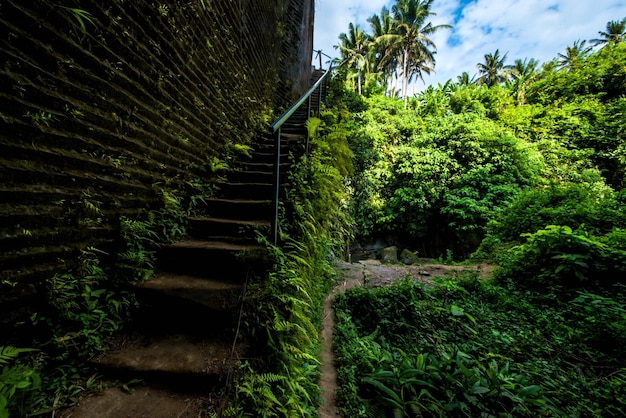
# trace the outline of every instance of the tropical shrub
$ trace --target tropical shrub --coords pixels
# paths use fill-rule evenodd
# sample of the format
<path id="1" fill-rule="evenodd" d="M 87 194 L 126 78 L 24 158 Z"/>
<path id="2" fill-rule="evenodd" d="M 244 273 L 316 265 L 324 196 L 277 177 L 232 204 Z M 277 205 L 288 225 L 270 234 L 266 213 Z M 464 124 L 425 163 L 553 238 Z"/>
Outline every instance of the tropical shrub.
<path id="1" fill-rule="evenodd" d="M 501 267 L 496 276 L 499 280 L 511 283 L 517 287 L 540 292 L 549 289 L 556 290 L 560 295 L 563 291 L 582 290 L 593 292 L 600 290 L 608 290 L 615 285 L 624 283 L 626 276 L 626 240 L 619 241 L 614 238 L 609 239 L 590 235 L 582 229 L 574 230 L 567 226 L 550 225 L 546 228 L 522 236 L 526 238 L 526 242 L 509 250 L 501 259 Z M 623 230 L 615 230 L 610 237 L 626 238 L 626 234 Z"/>
<path id="2" fill-rule="evenodd" d="M 556 183 L 522 192 L 512 203 L 493 218 L 487 229 L 489 235 L 498 237 L 502 241 L 517 241 L 522 233 L 531 233 L 544 228 L 548 225 L 567 225 L 575 229 L 583 225 L 588 231 L 598 234 L 603 234 L 609 232 L 616 227 L 626 227 L 626 214 L 621 195 L 608 188 L 594 170 L 583 173 L 588 181 Z"/>
<path id="3" fill-rule="evenodd" d="M 626 93 L 626 42 L 613 45 L 609 45 L 601 49 L 582 62 L 575 68 L 568 71 L 553 72 L 530 86 L 527 92 L 528 103 L 536 103 L 545 104 L 558 101 L 570 101 L 575 99 L 579 96 L 597 96 L 606 101 L 621 97 Z"/>

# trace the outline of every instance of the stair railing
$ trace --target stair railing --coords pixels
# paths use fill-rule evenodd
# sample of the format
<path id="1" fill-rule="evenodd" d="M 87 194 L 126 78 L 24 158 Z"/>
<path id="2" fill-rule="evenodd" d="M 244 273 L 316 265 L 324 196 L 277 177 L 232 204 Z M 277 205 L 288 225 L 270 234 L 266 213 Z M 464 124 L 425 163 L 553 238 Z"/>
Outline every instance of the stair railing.
<path id="1" fill-rule="evenodd" d="M 271 234 L 273 243 L 276 245 L 278 241 L 278 213 L 280 185 L 280 162 L 281 154 L 280 150 L 281 144 L 281 127 L 296 111 L 301 106 L 308 100 L 307 115 L 307 121 L 311 114 L 311 99 L 316 90 L 318 95 L 318 102 L 317 115 L 320 116 L 324 80 L 331 74 L 332 66 L 332 62 L 328 69 L 312 87 L 284 112 L 279 118 L 270 125 L 270 129 L 274 137 L 274 151 L 273 200 L 272 204 L 273 208 L 273 218 L 271 224 Z M 308 155 L 309 139 L 307 134 L 305 150 Z"/>

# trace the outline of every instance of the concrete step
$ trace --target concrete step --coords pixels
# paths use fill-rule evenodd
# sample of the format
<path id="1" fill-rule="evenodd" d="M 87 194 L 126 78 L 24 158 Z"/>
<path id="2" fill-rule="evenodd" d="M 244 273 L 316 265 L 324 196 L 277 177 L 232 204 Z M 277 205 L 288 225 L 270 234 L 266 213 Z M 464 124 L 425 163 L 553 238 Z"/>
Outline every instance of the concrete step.
<path id="1" fill-rule="evenodd" d="M 265 266 L 265 248 L 255 244 L 242 244 L 224 241 L 206 241 L 190 239 L 163 246 L 158 253 L 158 266 L 161 271 L 193 275 L 206 278 L 211 277 L 218 277 L 222 280 L 234 283 L 241 282 L 251 269 L 261 271 Z"/>
<path id="2" fill-rule="evenodd" d="M 228 370 L 233 368 L 238 358 L 245 356 L 245 345 L 236 345 L 233 353 L 234 333 L 215 338 L 196 338 L 183 333 L 157 337 L 147 336 L 142 333 L 126 334 L 119 348 L 92 360 L 90 364 L 96 368 L 101 376 L 113 378 L 120 381 L 141 380 L 143 385 L 170 390 L 180 393 L 209 393 L 216 387 L 223 386 Z"/>
<path id="3" fill-rule="evenodd" d="M 136 285 L 139 294 L 146 298 L 150 298 L 150 305 L 159 306 L 160 302 L 168 303 L 163 299 L 168 298 L 184 304 L 190 302 L 200 305 L 196 309 L 206 308 L 206 314 L 202 314 L 205 319 L 211 316 L 215 318 L 225 316 L 218 313 L 223 312 L 229 314 L 236 313 L 241 301 L 243 290 L 243 282 L 224 281 L 220 278 L 202 277 L 175 273 L 159 272 L 150 279 Z M 171 308 L 174 302 L 165 305 Z"/>
<path id="4" fill-rule="evenodd" d="M 226 199 L 207 199 L 200 207 L 205 214 L 209 217 L 224 219 L 249 220 L 270 219 L 271 213 L 271 197 L 270 199 L 260 200 Z"/>
<path id="5" fill-rule="evenodd" d="M 274 169 L 274 161 L 270 162 L 245 162 L 241 164 L 241 168 L 243 171 L 266 172 L 273 173 Z M 281 166 L 281 172 L 285 172 L 290 168 L 290 164 L 288 162 L 281 159 L 280 168 Z"/>
<path id="6" fill-rule="evenodd" d="M 243 281 L 232 283 L 216 278 L 159 272 L 153 278 L 136 286 L 136 293 L 141 309 L 133 316 L 133 320 L 112 344 L 114 348 L 90 361 L 100 375 L 122 382 L 140 378 L 144 386 L 181 392 L 200 393 L 210 391 L 216 386 L 222 385 L 226 373 L 246 351 L 246 344 L 237 340 L 237 327 L 239 311 L 244 289 Z"/>
<path id="7" fill-rule="evenodd" d="M 272 183 L 238 183 L 228 182 L 219 184 L 219 190 L 218 195 L 222 198 L 229 199 L 233 199 L 237 198 L 253 200 L 270 200 L 272 197 L 273 187 Z"/>
<path id="8" fill-rule="evenodd" d="M 235 240 L 241 243 L 251 243 L 256 242 L 256 233 L 259 232 L 265 234 L 269 231 L 270 223 L 269 219 L 249 220 L 229 219 L 201 217 L 188 217 L 188 233 L 192 238 L 201 239 L 209 239 L 216 240 L 216 237 L 230 237 L 231 240 Z"/>
<path id="9" fill-rule="evenodd" d="M 272 173 L 268 172 L 256 171 L 238 171 L 229 173 L 228 178 L 228 182 L 251 183 L 259 183 L 272 184 L 274 180 Z"/>
<path id="10" fill-rule="evenodd" d="M 273 163 L 274 161 L 274 153 L 270 151 L 254 151 L 250 154 L 251 156 L 250 161 L 252 161 L 262 163 Z M 268 141 L 268 145 L 270 144 Z"/>

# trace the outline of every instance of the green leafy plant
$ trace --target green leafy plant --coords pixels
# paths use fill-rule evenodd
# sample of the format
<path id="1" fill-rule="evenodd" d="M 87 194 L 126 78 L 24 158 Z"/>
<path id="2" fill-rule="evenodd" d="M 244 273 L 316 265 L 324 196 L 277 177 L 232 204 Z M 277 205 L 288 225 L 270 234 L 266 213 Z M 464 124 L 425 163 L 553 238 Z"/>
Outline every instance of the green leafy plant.
<path id="1" fill-rule="evenodd" d="M 498 412 L 500 416 L 530 416 L 536 413 L 541 413 L 546 401 L 540 395 L 541 390 L 540 386 L 528 384 L 525 377 L 511 371 L 507 361 L 502 366 L 494 359 L 485 364 L 460 351 L 445 353 L 440 359 L 422 354 L 412 357 L 399 350 L 393 353 L 387 352 L 383 355 L 382 368 L 364 378 L 363 382 L 374 387 L 376 395 L 369 402 L 380 405 L 382 409 L 389 411 L 388 416 L 397 416 L 409 417 L 425 415 L 449 415 L 476 416 Z"/>
<path id="2" fill-rule="evenodd" d="M 158 235 L 155 231 L 156 227 L 154 214 L 149 214 L 146 221 L 132 220 L 123 216 L 120 219 L 120 234 L 122 239 L 126 244 L 126 249 L 118 254 L 118 259 L 117 266 L 119 269 L 118 275 L 125 281 L 142 281 L 147 279 L 153 274 L 155 259 L 155 250 L 158 245 Z"/>
<path id="3" fill-rule="evenodd" d="M 10 412 L 14 412 L 21 416 L 25 416 L 28 412 L 33 403 L 34 396 L 40 389 L 41 383 L 41 379 L 38 372 L 31 366 L 17 362 L 17 358 L 21 353 L 37 351 L 29 348 L 18 348 L 11 346 L 0 346 L 0 418 L 9 418 Z"/>
<path id="4" fill-rule="evenodd" d="M 23 116 L 31 119 L 34 123 L 38 124 L 42 124 L 50 127 L 50 123 L 56 120 L 56 119 L 52 114 L 42 111 L 34 113 L 32 113 L 29 111 Z"/>
<path id="5" fill-rule="evenodd" d="M 107 336 L 120 329 L 125 315 L 133 303 L 131 295 L 117 292 L 106 286 L 109 281 L 109 277 L 101 267 L 98 257 L 99 251 L 91 247 L 82 251 L 80 262 L 78 267 L 75 271 L 63 274 L 56 274 L 47 281 L 49 305 L 52 310 L 51 315 L 47 317 L 34 314 L 32 319 L 36 325 L 43 324 L 50 327 L 53 335 L 52 341 L 57 348 L 61 350 L 59 354 L 62 358 L 66 358 L 72 352 L 80 357 L 88 357 L 104 347 Z"/>
<path id="6" fill-rule="evenodd" d="M 87 23 L 95 27 L 95 23 L 90 13 L 82 9 L 63 6 L 58 6 L 63 13 L 69 23 L 74 27 L 79 29 L 80 33 L 76 31 L 76 35 L 81 39 L 87 34 Z"/>
<path id="7" fill-rule="evenodd" d="M 363 417 L 373 416 L 406 417 L 429 416 L 574 416 L 623 413 L 624 405 L 618 400 L 625 393 L 621 383 L 624 379 L 622 350 L 625 295 L 623 287 L 613 288 L 613 297 L 581 293 L 572 301 L 555 299 L 552 293 L 511 290 L 475 277 L 438 278 L 429 286 L 406 280 L 385 288 L 351 289 L 335 301 L 336 323 L 334 340 L 339 383 L 338 400 L 343 415 Z"/>
<path id="8" fill-rule="evenodd" d="M 567 226 L 551 225 L 532 234 L 522 234 L 526 239 L 525 243 L 510 249 L 501 261 L 502 267 L 497 273 L 497 277 L 504 281 L 509 281 L 522 288 L 540 291 L 546 287 L 564 290 L 569 289 L 606 289 L 621 280 L 626 272 L 626 251 L 606 244 L 599 238 L 588 234 L 581 230 L 576 231 Z"/>
<path id="9" fill-rule="evenodd" d="M 323 121 L 321 119 L 312 117 L 307 120 L 305 126 L 306 126 L 309 138 L 315 137 L 318 131 L 318 130 L 322 124 Z"/>

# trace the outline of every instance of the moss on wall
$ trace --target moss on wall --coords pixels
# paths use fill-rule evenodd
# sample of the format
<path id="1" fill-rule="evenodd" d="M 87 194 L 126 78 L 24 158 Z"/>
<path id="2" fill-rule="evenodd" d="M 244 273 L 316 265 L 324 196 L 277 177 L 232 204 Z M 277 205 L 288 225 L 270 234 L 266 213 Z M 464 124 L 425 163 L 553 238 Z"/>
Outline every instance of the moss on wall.
<path id="1" fill-rule="evenodd" d="M 0 263 L 1 277 L 0 317 L 12 319 L 36 300 L 44 280 L 68 265 L 87 245 L 107 250 L 118 237 L 120 216 L 134 218 L 163 205 L 161 190 L 184 191 L 191 182 L 208 178 L 210 162 L 221 158 L 233 144 L 250 144 L 256 131 L 265 126 L 270 110 L 284 105 L 309 77 L 312 0 L 163 0 L 156 2 L 145 0 L 88 0 L 44 1 L 4 0 L 0 6 L 0 205 Z"/>

